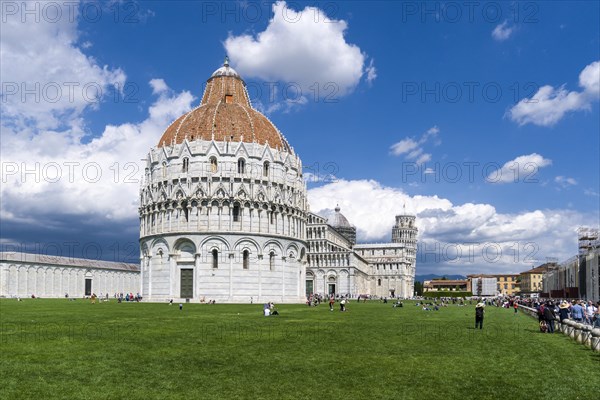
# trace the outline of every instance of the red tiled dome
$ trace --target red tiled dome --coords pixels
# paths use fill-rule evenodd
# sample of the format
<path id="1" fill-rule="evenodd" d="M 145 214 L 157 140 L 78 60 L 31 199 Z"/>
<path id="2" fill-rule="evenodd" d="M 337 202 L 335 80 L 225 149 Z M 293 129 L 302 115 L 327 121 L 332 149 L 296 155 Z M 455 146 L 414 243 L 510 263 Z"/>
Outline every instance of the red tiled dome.
<path id="1" fill-rule="evenodd" d="M 166 130 L 159 141 L 158 147 L 182 143 L 186 138 L 189 140 L 241 141 L 251 143 L 268 144 L 271 148 L 293 152 L 283 136 L 277 129 L 264 115 L 252 108 L 244 82 L 234 69 L 230 67 L 227 60 L 224 65 L 213 73 L 207 84 L 200 106 L 183 115 L 174 121 Z"/>

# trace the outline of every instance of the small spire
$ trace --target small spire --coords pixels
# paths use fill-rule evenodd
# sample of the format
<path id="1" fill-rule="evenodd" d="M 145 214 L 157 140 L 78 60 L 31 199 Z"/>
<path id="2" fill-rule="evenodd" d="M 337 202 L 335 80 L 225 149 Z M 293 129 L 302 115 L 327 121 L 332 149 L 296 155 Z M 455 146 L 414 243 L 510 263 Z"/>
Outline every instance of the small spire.
<path id="1" fill-rule="evenodd" d="M 335 212 L 340 212 L 340 208 L 338 203 L 337 205 L 336 203 Z"/>
<path id="2" fill-rule="evenodd" d="M 226 56 L 224 62 L 223 66 L 228 67 L 229 65 L 229 60 L 228 56 Z"/>

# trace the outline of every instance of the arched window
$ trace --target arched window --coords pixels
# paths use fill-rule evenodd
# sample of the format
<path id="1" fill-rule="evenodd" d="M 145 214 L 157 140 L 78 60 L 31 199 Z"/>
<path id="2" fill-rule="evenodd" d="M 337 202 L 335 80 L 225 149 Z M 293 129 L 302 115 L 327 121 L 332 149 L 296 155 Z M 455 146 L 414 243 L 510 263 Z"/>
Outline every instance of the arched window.
<path id="1" fill-rule="evenodd" d="M 217 249 L 213 249 L 212 252 L 212 267 L 216 269 L 217 267 L 218 269 L 218 251 Z"/>
<path id="2" fill-rule="evenodd" d="M 381 286 L 381 279 L 378 279 L 378 286 Z"/>
<path id="3" fill-rule="evenodd" d="M 239 204 L 234 204 L 233 211 L 233 220 L 234 222 L 238 222 L 239 220 L 240 211 L 240 207 Z"/>
<path id="4" fill-rule="evenodd" d="M 210 158 L 210 172 L 215 173 L 216 173 L 218 169 L 217 166 L 217 160 L 214 156 Z"/>
<path id="5" fill-rule="evenodd" d="M 263 175 L 264 177 L 268 177 L 269 176 L 269 172 L 270 164 L 268 161 L 265 161 L 263 165 Z"/>
<path id="6" fill-rule="evenodd" d="M 249 269 L 249 252 L 248 250 L 244 250 L 243 253 L 243 269 Z"/>
<path id="7" fill-rule="evenodd" d="M 162 164 L 162 177 L 165 178 L 167 177 L 167 164 L 168 163 L 164 162 Z"/>
<path id="8" fill-rule="evenodd" d="M 183 157 L 182 172 L 188 172 L 189 166 L 189 160 L 186 156 L 184 159 Z"/>
<path id="9" fill-rule="evenodd" d="M 272 272 L 275 268 L 275 254 L 274 252 L 270 252 L 269 257 L 269 263 L 270 269 Z"/>
<path id="10" fill-rule="evenodd" d="M 245 161 L 243 158 L 239 158 L 241 159 L 238 159 L 237 170 L 238 168 L 238 174 L 244 174 L 245 172 Z"/>

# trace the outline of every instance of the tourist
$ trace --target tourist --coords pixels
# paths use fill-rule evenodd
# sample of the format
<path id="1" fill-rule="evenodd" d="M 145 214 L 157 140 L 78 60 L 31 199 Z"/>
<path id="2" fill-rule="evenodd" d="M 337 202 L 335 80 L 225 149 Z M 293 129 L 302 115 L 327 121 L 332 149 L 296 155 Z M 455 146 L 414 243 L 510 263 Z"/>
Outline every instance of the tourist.
<path id="1" fill-rule="evenodd" d="M 518 309 L 518 304 L 516 301 L 513 303 L 514 313 L 516 316 Z"/>
<path id="2" fill-rule="evenodd" d="M 540 303 L 536 306 L 538 318 L 538 322 L 541 324 L 545 319 L 544 315 L 545 305 L 544 303 Z"/>
<path id="3" fill-rule="evenodd" d="M 590 299 L 585 307 L 586 324 L 593 325 L 594 321 L 593 320 L 596 313 L 596 308 L 591 300 Z"/>
<path id="4" fill-rule="evenodd" d="M 345 308 L 346 302 L 347 301 L 343 298 L 340 302 L 340 311 L 342 312 L 346 311 L 346 306 Z"/>
<path id="5" fill-rule="evenodd" d="M 333 311 L 334 310 L 334 306 L 335 300 L 333 296 L 331 296 L 329 302 L 330 311 Z"/>
<path id="6" fill-rule="evenodd" d="M 182 310 L 183 306 L 183 304 L 181 303 L 179 303 L 179 309 Z"/>
<path id="7" fill-rule="evenodd" d="M 476 305 L 475 310 L 475 328 L 476 330 L 478 326 L 480 330 L 481 329 L 483 328 L 484 312 L 485 304 L 482 302 L 480 302 Z"/>
<path id="8" fill-rule="evenodd" d="M 559 318 L 561 323 L 564 321 L 562 320 L 568 319 L 569 315 L 569 304 L 565 301 L 563 300 L 559 306 Z"/>
<path id="9" fill-rule="evenodd" d="M 553 302 L 549 301 L 544 308 L 543 315 L 545 322 L 546 320 L 547 328 L 548 328 L 547 333 L 554 333 L 554 327 L 555 315 L 554 306 Z"/>
<path id="10" fill-rule="evenodd" d="M 581 301 L 578 300 L 572 307 L 571 310 L 572 317 L 574 321 L 581 323 L 583 322 L 584 314 L 584 310 L 582 306 L 581 305 Z"/>
<path id="11" fill-rule="evenodd" d="M 598 301 L 596 305 L 596 311 L 594 315 L 594 327 L 596 328 L 600 328 L 600 301 Z"/>

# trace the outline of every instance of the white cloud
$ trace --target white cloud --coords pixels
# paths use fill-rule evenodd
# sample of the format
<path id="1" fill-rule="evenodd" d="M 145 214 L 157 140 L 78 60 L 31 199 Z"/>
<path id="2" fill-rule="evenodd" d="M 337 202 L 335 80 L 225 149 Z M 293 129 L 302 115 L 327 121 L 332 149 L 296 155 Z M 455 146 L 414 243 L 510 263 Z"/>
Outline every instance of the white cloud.
<path id="1" fill-rule="evenodd" d="M 514 27 L 510 27 L 507 20 L 504 21 L 504 22 L 496 26 L 492 32 L 492 36 L 495 40 L 499 41 L 503 41 L 507 39 L 511 36 L 515 29 Z"/>
<path id="2" fill-rule="evenodd" d="M 65 120 L 64 116 L 70 116 L 69 122 L 76 125 L 78 121 L 73 116 L 78 115 L 87 107 L 97 107 L 102 98 L 109 96 L 116 90 L 121 91 L 126 78 L 122 69 L 98 65 L 97 61 L 80 50 L 89 47 L 86 41 L 78 48 L 79 34 L 77 30 L 77 21 L 68 17 L 69 12 L 77 11 L 77 7 L 67 9 L 65 5 L 56 3 L 56 7 L 63 7 L 62 12 L 63 17 L 53 23 L 42 17 L 37 23 L 34 18 L 28 18 L 22 23 L 20 13 L 3 15 L 2 35 L 0 37 L 0 58 L 2 62 L 2 111 L 3 123 L 21 127 L 32 124 L 45 129 L 57 129 Z M 32 9 L 34 5 L 26 5 Z"/>
<path id="3" fill-rule="evenodd" d="M 588 196 L 595 197 L 600 197 L 600 193 L 592 189 L 589 188 L 584 190 L 584 194 Z"/>
<path id="4" fill-rule="evenodd" d="M 417 148 L 418 144 L 416 141 L 410 138 L 406 138 L 392 145 L 391 148 L 392 154 L 397 155 L 399 155 L 412 151 Z"/>
<path id="5" fill-rule="evenodd" d="M 366 78 L 368 83 L 370 84 L 377 78 L 377 74 L 376 69 L 374 65 L 374 61 L 372 58 L 369 63 L 369 65 L 366 69 L 367 78 Z"/>
<path id="6" fill-rule="evenodd" d="M 586 66 L 579 76 L 579 84 L 584 90 L 587 93 L 591 96 L 595 96 L 597 98 L 600 94 L 600 61 L 596 61 Z"/>
<path id="7" fill-rule="evenodd" d="M 579 76 L 579 86 L 584 90 L 580 91 L 569 91 L 565 89 L 564 85 L 558 88 L 548 85 L 543 86 L 530 98 L 523 99 L 509 110 L 507 114 L 511 120 L 522 126 L 529 123 L 541 126 L 553 126 L 564 117 L 567 113 L 582 110 L 590 110 L 592 101 L 597 101 L 600 94 L 600 61 L 596 61 L 585 67 Z"/>
<path id="8" fill-rule="evenodd" d="M 437 126 L 433 126 L 424 133 L 419 139 L 409 138 L 405 138 L 394 144 L 390 148 L 392 155 L 399 156 L 405 154 L 405 159 L 407 160 L 414 161 L 416 164 L 421 165 L 431 160 L 432 157 L 430 153 L 425 153 L 423 147 L 428 141 L 433 141 L 434 145 L 438 145 L 442 142 L 439 139 L 438 135 L 440 131 Z"/>
<path id="9" fill-rule="evenodd" d="M 189 110 L 194 97 L 187 91 L 170 96 L 162 95 L 148 108 L 148 116 L 143 122 L 118 125 L 107 125 L 101 135 L 90 141 L 82 141 L 81 135 L 76 131 L 16 130 L 3 126 L 2 150 L 3 164 L 2 186 L 0 190 L 3 200 L 1 205 L 2 217 L 11 220 L 18 220 L 36 223 L 36 218 L 59 218 L 63 214 L 85 216 L 86 219 L 103 218 L 115 220 L 130 219 L 137 214 L 139 184 L 146 164 L 139 159 L 144 157 L 151 146 L 155 146 L 164 130 L 172 120 Z M 48 214 L 48 210 L 52 210 L 52 215 Z"/>
<path id="10" fill-rule="evenodd" d="M 160 94 L 167 91 L 168 90 L 168 86 L 167 85 L 163 79 L 151 79 L 149 83 L 153 90 L 153 94 Z"/>
<path id="11" fill-rule="evenodd" d="M 555 182 L 564 188 L 571 186 L 577 185 L 577 181 L 573 178 L 561 176 L 557 176 L 556 178 L 555 176 Z"/>
<path id="12" fill-rule="evenodd" d="M 83 119 L 84 111 L 97 109 L 102 104 L 95 99 L 86 98 L 86 92 L 81 90 L 86 85 L 93 85 L 106 94 L 112 85 L 124 86 L 125 74 L 121 69 L 98 65 L 96 60 L 84 54 L 82 48 L 90 47 L 85 43 L 78 45 L 77 19 L 61 18 L 55 22 L 48 22 L 42 17 L 38 23 L 31 17 L 23 24 L 19 15 L 7 15 L 2 28 L 1 44 L 3 103 L 0 120 L 2 135 L 0 146 L 2 169 L 0 216 L 5 220 L 36 224 L 51 224 L 66 215 L 78 215 L 90 220 L 95 218 L 126 219 L 136 215 L 139 179 L 145 166 L 140 160 L 158 140 L 163 131 L 172 120 L 190 109 L 193 96 L 188 92 L 173 94 L 162 79 L 153 79 L 150 84 L 158 98 L 149 108 L 147 118 L 141 122 L 106 126 L 100 135 L 91 135 Z M 6 91 L 14 82 L 21 91 L 21 85 L 31 88 L 38 84 L 41 88 L 39 101 L 32 95 L 22 98 L 21 93 L 11 94 Z M 55 84 L 64 91 L 54 102 L 44 95 L 43 87 Z M 65 8 L 62 15 L 69 15 Z M 75 89 L 70 94 L 68 87 Z"/>
<path id="13" fill-rule="evenodd" d="M 373 180 L 339 180 L 308 191 L 311 212 L 327 211 L 339 204 L 342 212 L 357 229 L 359 242 L 378 242 L 389 241 L 395 215 L 402 213 L 404 203 L 408 212 L 416 214 L 419 231 L 419 255 L 417 259 L 417 273 L 440 272 L 468 273 L 483 272 L 519 272 L 539 263 L 549 256 L 565 259 L 577 253 L 576 228 L 594 216 L 587 216 L 568 210 L 526 210 L 515 214 L 499 213 L 491 204 L 453 204 L 450 200 L 434 196 L 409 196 L 400 189 L 384 186 Z"/>
<path id="14" fill-rule="evenodd" d="M 540 168 L 548 166 L 552 164 L 552 161 L 536 153 L 532 153 L 533 154 L 519 156 L 512 160 L 507 162 L 500 168 L 491 173 L 486 177 L 486 181 L 490 183 L 537 183 L 538 181 L 536 176 Z"/>
<path id="15" fill-rule="evenodd" d="M 350 93 L 357 85 L 365 72 L 369 83 L 375 79 L 376 71 L 372 60 L 365 69 L 366 56 L 357 45 L 347 43 L 344 35 L 347 28 L 346 20 L 329 19 L 323 10 L 308 6 L 301 11 L 295 11 L 284 1 L 278 1 L 272 5 L 273 16 L 265 30 L 254 36 L 246 34 L 238 36 L 230 35 L 224 43 L 228 56 L 238 72 L 245 77 L 256 77 L 270 82 L 280 81 L 301 86 L 303 96 L 315 95 L 315 87 L 318 87 L 319 96 L 329 96 L 338 97 Z"/>

